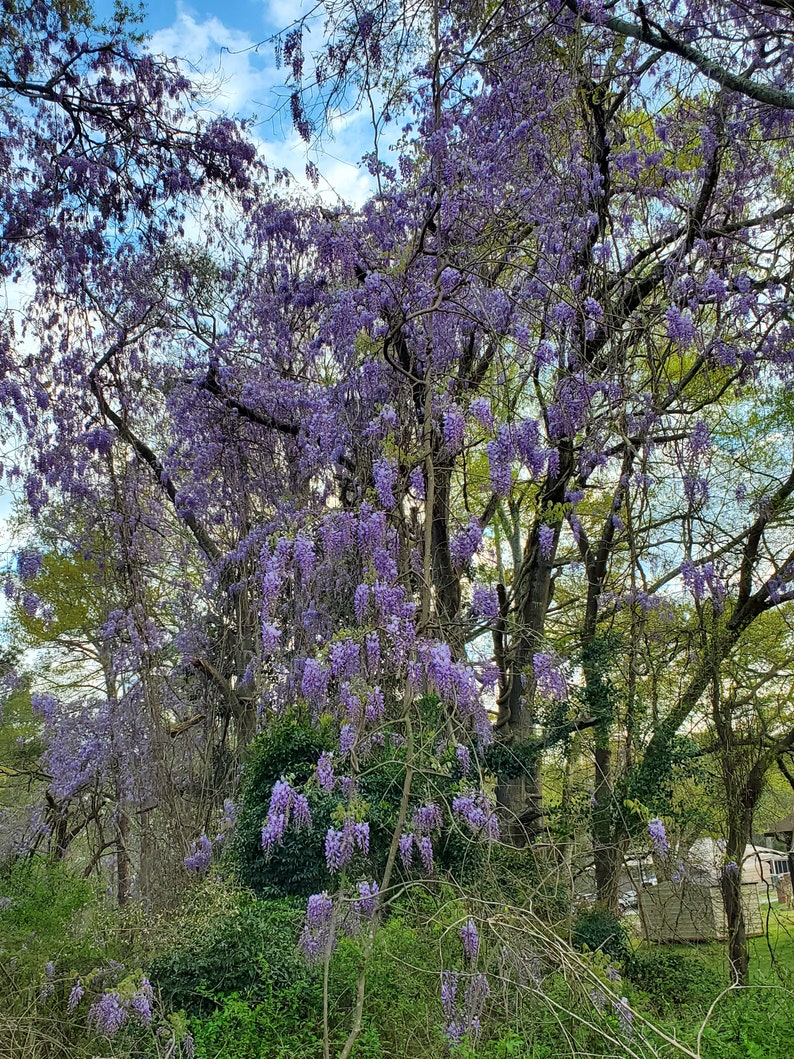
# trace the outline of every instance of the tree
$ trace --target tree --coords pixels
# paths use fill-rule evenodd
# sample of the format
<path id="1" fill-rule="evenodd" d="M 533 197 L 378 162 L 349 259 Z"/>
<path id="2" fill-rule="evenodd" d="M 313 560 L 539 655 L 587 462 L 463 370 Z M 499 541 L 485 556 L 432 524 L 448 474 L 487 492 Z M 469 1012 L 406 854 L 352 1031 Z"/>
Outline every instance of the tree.
<path id="1" fill-rule="evenodd" d="M 311 780 L 338 798 L 338 817 L 326 840 L 327 869 L 340 882 L 335 896 L 313 895 L 305 942 L 326 960 L 356 884 L 369 887 L 365 956 L 397 875 L 432 871 L 443 818 L 473 837 L 494 838 L 498 820 L 487 791 L 495 781 L 504 835 L 520 847 L 543 829 L 542 752 L 565 736 L 593 730 L 593 845 L 600 900 L 614 906 L 621 845 L 639 821 L 625 821 L 625 800 L 650 802 L 671 777 L 671 748 L 757 620 L 790 601 L 792 560 L 785 528 L 793 484 L 789 460 L 747 466 L 719 433 L 722 419 L 783 390 L 789 377 L 792 204 L 783 144 L 790 121 L 787 95 L 773 86 L 792 60 L 752 31 L 758 21 L 787 33 L 786 12 L 766 10 L 740 26 L 721 69 L 752 70 L 708 83 L 691 73 L 701 60 L 681 43 L 701 20 L 701 6 L 683 10 L 680 40 L 641 6 L 637 33 L 616 32 L 612 15 L 530 6 L 415 9 L 430 28 L 429 45 L 412 41 L 390 7 L 379 21 L 335 5 L 336 37 L 323 56 L 337 101 L 352 82 L 371 97 L 388 82 L 381 57 L 415 47 L 422 61 L 389 97 L 389 111 L 408 120 L 395 167 L 376 151 L 367 160 L 378 190 L 359 212 L 252 183 L 228 209 L 215 210 L 206 249 L 189 245 L 167 206 L 110 260 L 108 241 L 64 283 L 41 284 L 30 318 L 46 328 L 26 381 L 59 401 L 36 413 L 18 396 L 33 457 L 27 493 L 35 512 L 47 484 L 71 504 L 111 495 L 121 537 L 137 547 L 139 521 L 198 571 L 201 597 L 193 608 L 175 591 L 169 643 L 213 686 L 240 749 L 275 712 L 291 711 L 327 726 L 336 747 Z M 360 781 L 381 743 L 399 760 L 400 801 L 380 878 L 358 878 L 369 833 Z M 638 705 L 659 675 L 659 653 L 648 651 L 648 612 L 670 606 L 680 616 L 685 589 L 698 619 L 682 686 L 644 715 Z M 263 842 L 272 856 L 286 827 L 307 824 L 306 795 L 286 778 L 274 786 Z M 308 107 L 299 91 L 302 47 L 299 27 L 283 42 L 295 84 L 295 125 L 310 138 Z M 349 1056 L 362 1025 L 366 958 L 351 1033 L 341 1055 Z M 125 489 L 111 490 L 116 459 L 130 472 Z M 492 727 L 483 692 L 494 687 L 498 714 Z M 227 159 L 250 156 L 234 137 Z M 490 632 L 494 658 L 484 659 L 480 645 Z M 143 621 L 151 603 L 137 590 Z"/>

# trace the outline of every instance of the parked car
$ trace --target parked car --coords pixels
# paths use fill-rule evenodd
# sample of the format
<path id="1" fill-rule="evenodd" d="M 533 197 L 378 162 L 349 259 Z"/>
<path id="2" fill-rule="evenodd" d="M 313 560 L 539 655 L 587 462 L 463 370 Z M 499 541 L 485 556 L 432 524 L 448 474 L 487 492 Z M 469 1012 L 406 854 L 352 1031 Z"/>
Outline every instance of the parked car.
<path id="1" fill-rule="evenodd" d="M 637 907 L 638 903 L 638 896 L 636 890 L 628 890 L 619 896 L 618 901 L 619 906 L 623 910 Z"/>

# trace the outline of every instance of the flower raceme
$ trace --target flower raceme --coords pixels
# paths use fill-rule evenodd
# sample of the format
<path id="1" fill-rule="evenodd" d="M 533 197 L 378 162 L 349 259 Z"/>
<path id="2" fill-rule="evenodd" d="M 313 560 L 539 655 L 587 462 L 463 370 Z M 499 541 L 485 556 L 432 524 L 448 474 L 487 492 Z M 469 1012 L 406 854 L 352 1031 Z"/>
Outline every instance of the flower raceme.
<path id="1" fill-rule="evenodd" d="M 312 827 L 312 818 L 307 796 L 296 791 L 283 776 L 273 787 L 267 817 L 262 830 L 262 847 L 266 855 L 270 855 L 276 845 L 282 845 L 284 834 L 291 823 L 296 829 Z"/>

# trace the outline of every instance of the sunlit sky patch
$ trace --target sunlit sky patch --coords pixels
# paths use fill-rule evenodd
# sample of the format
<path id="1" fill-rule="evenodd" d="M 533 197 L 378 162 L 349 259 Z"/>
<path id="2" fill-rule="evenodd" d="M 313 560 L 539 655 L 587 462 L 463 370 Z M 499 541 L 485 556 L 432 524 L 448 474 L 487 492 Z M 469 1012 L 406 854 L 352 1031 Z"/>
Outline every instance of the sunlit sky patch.
<path id="1" fill-rule="evenodd" d="M 154 52 L 181 58 L 206 82 L 209 107 L 254 121 L 252 131 L 271 170 L 288 169 L 299 183 L 305 183 L 306 162 L 312 160 L 320 172 L 319 193 L 330 202 L 341 200 L 359 205 L 373 190 L 370 175 L 360 164 L 361 155 L 373 148 L 367 114 L 340 115 L 331 125 L 328 135 L 310 145 L 309 152 L 292 125 L 284 70 L 276 67 L 274 37 L 293 25 L 298 18 L 319 8 L 312 0 L 205 0 L 199 3 L 165 0 L 147 5 L 142 29 L 151 38 L 149 46 Z M 322 20 L 319 15 L 309 23 L 306 53 L 321 42 Z M 94 5 L 98 21 L 112 16 L 112 0 L 99 0 Z"/>

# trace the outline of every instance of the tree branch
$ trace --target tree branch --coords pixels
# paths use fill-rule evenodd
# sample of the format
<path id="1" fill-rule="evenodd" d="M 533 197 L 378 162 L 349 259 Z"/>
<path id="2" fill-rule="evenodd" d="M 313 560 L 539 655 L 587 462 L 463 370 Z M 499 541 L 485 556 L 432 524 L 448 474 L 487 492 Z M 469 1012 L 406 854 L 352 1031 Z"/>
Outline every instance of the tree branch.
<path id="1" fill-rule="evenodd" d="M 723 87 L 759 102 L 782 110 L 794 110 L 794 93 L 777 88 L 772 85 L 759 82 L 747 76 L 733 73 L 692 45 L 674 38 L 661 27 L 644 19 L 639 25 L 618 17 L 609 17 L 597 22 L 592 15 L 582 10 L 577 0 L 565 0 L 566 6 L 584 23 L 604 27 L 621 36 L 637 40 L 661 52 L 675 55 L 689 63 L 709 79 Z"/>

